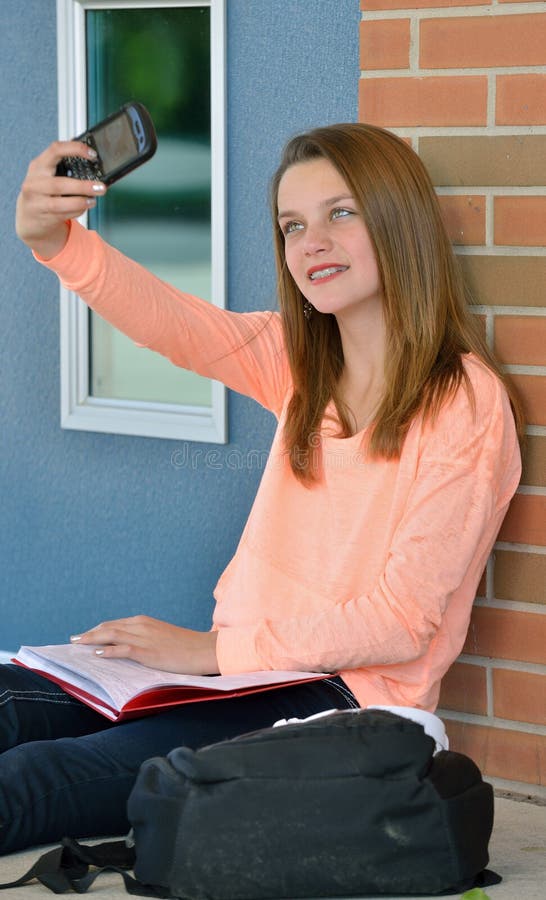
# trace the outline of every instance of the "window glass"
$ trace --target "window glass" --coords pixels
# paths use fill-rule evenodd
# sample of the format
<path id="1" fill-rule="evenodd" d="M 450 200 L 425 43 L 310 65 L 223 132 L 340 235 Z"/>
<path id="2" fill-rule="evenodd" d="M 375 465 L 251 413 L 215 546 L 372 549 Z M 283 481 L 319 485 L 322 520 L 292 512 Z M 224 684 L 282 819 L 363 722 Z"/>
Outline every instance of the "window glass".
<path id="1" fill-rule="evenodd" d="M 211 146 L 210 123 L 210 8 L 205 6 L 155 8 L 86 9 L 85 17 L 87 57 L 87 121 L 91 126 L 130 100 L 139 100 L 150 110 L 158 136 L 158 149 L 153 159 L 114 185 L 90 213 L 89 224 L 115 246 L 166 281 L 190 293 L 211 300 Z M 91 312 L 89 336 L 90 348 L 89 392 L 95 397 L 201 406 L 212 406 L 211 381 L 182 370 L 148 350 L 140 348 Z"/>

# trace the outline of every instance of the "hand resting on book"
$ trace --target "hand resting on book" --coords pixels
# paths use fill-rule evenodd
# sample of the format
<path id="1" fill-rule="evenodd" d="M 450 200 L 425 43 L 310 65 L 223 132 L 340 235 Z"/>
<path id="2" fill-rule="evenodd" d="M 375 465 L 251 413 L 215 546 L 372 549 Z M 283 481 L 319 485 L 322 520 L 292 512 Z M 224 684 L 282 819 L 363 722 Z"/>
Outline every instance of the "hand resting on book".
<path id="1" fill-rule="evenodd" d="M 135 616 L 104 622 L 85 632 L 70 639 L 72 643 L 100 645 L 95 654 L 107 658 L 123 658 L 135 660 L 143 665 L 166 671 L 197 675 L 210 675 L 219 673 L 216 655 L 216 642 L 217 636 L 215 632 L 201 632 L 181 627 L 144 615 Z"/>

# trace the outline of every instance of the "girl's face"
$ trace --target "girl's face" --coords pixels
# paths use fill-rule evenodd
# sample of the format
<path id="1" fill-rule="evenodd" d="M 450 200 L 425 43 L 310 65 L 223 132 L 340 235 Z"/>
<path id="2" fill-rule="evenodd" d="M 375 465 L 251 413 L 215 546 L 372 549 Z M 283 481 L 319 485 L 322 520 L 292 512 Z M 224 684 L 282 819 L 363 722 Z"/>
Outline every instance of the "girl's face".
<path id="1" fill-rule="evenodd" d="M 327 159 L 319 158 L 293 165 L 282 176 L 278 191 L 278 221 L 285 238 L 285 253 L 287 266 L 301 293 L 319 312 L 339 315 L 346 311 L 376 303 L 382 303 L 382 289 L 376 258 L 368 232 L 349 188 L 337 169 Z"/>

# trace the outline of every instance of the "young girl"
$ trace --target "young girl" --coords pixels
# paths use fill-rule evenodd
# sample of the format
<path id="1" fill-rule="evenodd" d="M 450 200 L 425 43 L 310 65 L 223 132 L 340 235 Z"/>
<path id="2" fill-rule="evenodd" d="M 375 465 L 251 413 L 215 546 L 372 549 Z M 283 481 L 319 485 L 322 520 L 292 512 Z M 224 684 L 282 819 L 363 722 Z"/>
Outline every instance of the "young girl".
<path id="1" fill-rule="evenodd" d="M 207 674 L 272 669 L 322 671 L 337 677 L 235 699 L 182 706 L 149 718 L 113 725 L 39 676 L 12 666 L 0 667 L 0 847 L 3 852 L 63 837 L 124 832 L 128 827 L 124 805 L 142 760 L 184 744 L 195 747 L 269 725 L 281 717 L 306 716 L 324 709 L 379 704 L 436 709 L 441 678 L 462 649 L 477 585 L 520 475 L 517 430 L 506 387 L 475 326 L 430 181 L 418 157 L 403 141 L 383 130 L 358 123 L 319 128 L 289 141 L 271 186 L 281 313 L 235 314 L 174 290 L 73 221 L 104 192 L 103 186 L 53 176 L 60 157 L 90 153 L 80 142 L 55 143 L 31 163 L 18 203 L 17 232 L 41 260 L 96 311 L 137 341 L 192 369 L 251 396 L 275 414 L 279 423 L 258 494 L 234 557 L 218 582 L 212 630 L 202 633 L 142 616 L 102 623 L 73 640 L 98 645 L 102 657 L 123 657 L 166 670 Z"/>

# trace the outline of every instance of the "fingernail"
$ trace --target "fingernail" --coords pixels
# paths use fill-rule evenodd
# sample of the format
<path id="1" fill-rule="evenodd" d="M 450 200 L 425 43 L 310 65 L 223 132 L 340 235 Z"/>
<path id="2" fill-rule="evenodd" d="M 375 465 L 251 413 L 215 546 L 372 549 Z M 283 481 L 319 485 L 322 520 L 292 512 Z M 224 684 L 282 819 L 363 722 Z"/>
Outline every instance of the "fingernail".
<path id="1" fill-rule="evenodd" d="M 93 148 L 89 147 L 87 153 L 88 151 L 88 157 L 92 159 L 96 159 L 97 157 L 97 153 Z"/>
<path id="2" fill-rule="evenodd" d="M 81 639 L 81 635 L 74 635 L 70 637 L 70 641 L 74 643 L 80 641 Z"/>
<path id="3" fill-rule="evenodd" d="M 101 193 L 105 191 L 105 185 L 101 183 L 94 183 L 92 186 L 93 191 Z"/>
<path id="4" fill-rule="evenodd" d="M 99 656 L 104 654 L 104 649 L 97 649 L 94 651 L 95 655 Z"/>
<path id="5" fill-rule="evenodd" d="M 92 198 L 86 198 L 86 204 L 88 207 L 92 207 L 96 206 L 96 199 Z"/>

